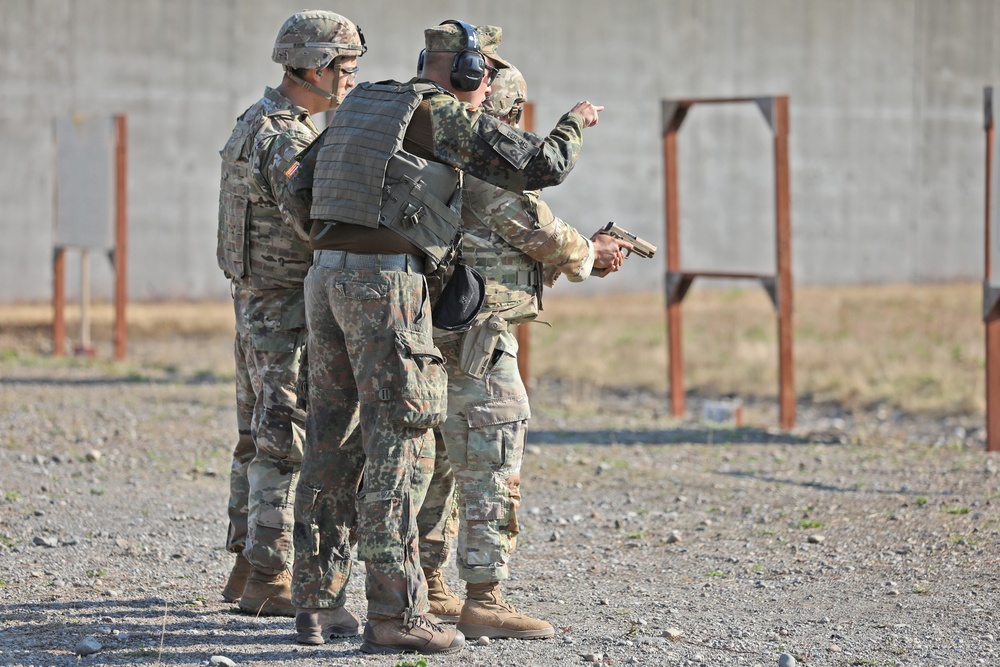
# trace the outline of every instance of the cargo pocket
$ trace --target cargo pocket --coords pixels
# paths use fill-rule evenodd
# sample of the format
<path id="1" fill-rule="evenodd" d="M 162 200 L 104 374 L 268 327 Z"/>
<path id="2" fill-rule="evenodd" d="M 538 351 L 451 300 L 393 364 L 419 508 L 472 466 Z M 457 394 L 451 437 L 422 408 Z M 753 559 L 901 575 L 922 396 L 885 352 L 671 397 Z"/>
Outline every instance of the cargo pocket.
<path id="1" fill-rule="evenodd" d="M 299 518 L 294 523 L 294 529 L 295 552 L 304 554 L 308 553 L 316 557 L 320 552 L 320 532 L 317 518 L 316 518 L 318 498 L 320 494 L 320 489 L 305 485 L 301 485 L 297 491 L 298 495 L 296 501 L 299 510 L 298 514 Z"/>
<path id="2" fill-rule="evenodd" d="M 358 530 L 358 559 L 370 563 L 397 563 L 403 561 L 404 519 L 404 505 L 402 497 L 389 493 L 372 492 L 360 494 L 358 500 L 359 523 L 364 530 Z"/>
<path id="3" fill-rule="evenodd" d="M 525 429 L 521 424 L 530 418 L 530 410 L 527 394 L 518 396 L 467 403 L 465 409 L 469 430 L 466 457 L 466 464 L 469 469 L 490 469 L 502 467 L 512 458 L 511 454 L 519 444 L 518 439 L 524 437 Z"/>
<path id="4" fill-rule="evenodd" d="M 432 428 L 440 425 L 446 416 L 447 378 L 442 354 L 434 344 L 429 334 L 417 331 L 400 330 L 396 332 L 395 343 L 400 365 L 397 384 L 381 386 L 376 392 L 378 399 L 385 404 L 390 421 L 399 425 L 415 428 Z"/>

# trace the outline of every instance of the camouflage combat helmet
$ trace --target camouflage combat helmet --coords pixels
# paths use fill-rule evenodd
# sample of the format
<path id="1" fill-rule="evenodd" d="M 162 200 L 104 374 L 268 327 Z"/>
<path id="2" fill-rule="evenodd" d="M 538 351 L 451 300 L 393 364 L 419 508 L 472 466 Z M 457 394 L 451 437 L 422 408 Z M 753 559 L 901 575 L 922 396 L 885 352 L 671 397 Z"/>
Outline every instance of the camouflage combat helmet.
<path id="1" fill-rule="evenodd" d="M 518 69 L 512 65 L 500 70 L 491 86 L 491 90 L 483 102 L 483 110 L 490 115 L 516 125 L 520 118 L 523 111 L 523 106 L 527 99 L 527 87 L 525 79 Z"/>
<path id="2" fill-rule="evenodd" d="M 348 19 L 332 12 L 320 10 L 306 10 L 293 15 L 286 20 L 279 31 L 273 48 L 272 61 L 292 69 L 321 69 L 327 67 L 337 57 L 360 57 L 367 51 L 362 30 Z"/>

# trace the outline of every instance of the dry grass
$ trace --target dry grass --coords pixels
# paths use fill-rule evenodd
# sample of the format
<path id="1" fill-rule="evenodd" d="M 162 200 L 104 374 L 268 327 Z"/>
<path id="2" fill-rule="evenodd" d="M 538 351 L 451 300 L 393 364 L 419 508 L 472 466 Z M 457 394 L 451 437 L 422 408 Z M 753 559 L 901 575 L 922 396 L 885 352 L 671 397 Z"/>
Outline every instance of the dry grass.
<path id="1" fill-rule="evenodd" d="M 818 401 L 833 401 L 850 406 L 886 403 L 911 411 L 957 414 L 982 414 L 985 409 L 985 356 L 981 318 L 981 287 L 973 284 L 799 289 L 795 296 L 795 356 L 796 394 Z M 534 376 L 562 377 L 604 386 L 638 386 L 665 392 L 667 383 L 665 304 L 662 294 L 634 293 L 595 298 L 564 296 L 546 299 L 543 319 L 554 324 L 552 329 L 532 324 L 531 370 Z M 730 290 L 704 289 L 691 291 L 684 302 L 683 350 L 686 388 L 704 395 L 775 397 L 777 393 L 777 360 L 776 323 L 771 303 L 763 290 L 750 287 Z"/>
<path id="2" fill-rule="evenodd" d="M 946 414 L 982 414 L 984 410 L 984 352 L 980 286 L 973 284 L 799 289 L 795 296 L 795 366 L 797 394 L 818 401 L 834 401 L 850 407 L 886 403 L 906 410 Z M 566 379 L 597 386 L 642 387 L 665 393 L 667 372 L 664 302 L 660 293 L 634 293 L 586 297 L 572 296 L 572 289 L 562 288 L 546 295 L 543 319 L 554 326 L 531 325 L 531 368 L 533 376 Z M 763 290 L 750 285 L 745 289 L 694 289 L 684 301 L 684 357 L 687 389 L 703 395 L 774 398 L 777 392 L 777 357 L 776 328 L 772 306 Z M 131 303 L 128 313 L 130 343 L 145 348 L 139 360 L 152 359 L 148 349 L 159 349 L 164 356 L 180 354 L 182 339 L 219 338 L 205 345 L 219 358 L 211 366 L 227 366 L 234 321 L 230 302 L 185 303 Z M 44 305 L 0 305 L 0 353 L 41 354 L 49 350 L 51 307 Z M 111 340 L 112 309 L 105 303 L 94 307 L 93 339 L 98 342 Z M 71 308 L 67 312 L 69 335 L 76 338 L 79 313 Z"/>

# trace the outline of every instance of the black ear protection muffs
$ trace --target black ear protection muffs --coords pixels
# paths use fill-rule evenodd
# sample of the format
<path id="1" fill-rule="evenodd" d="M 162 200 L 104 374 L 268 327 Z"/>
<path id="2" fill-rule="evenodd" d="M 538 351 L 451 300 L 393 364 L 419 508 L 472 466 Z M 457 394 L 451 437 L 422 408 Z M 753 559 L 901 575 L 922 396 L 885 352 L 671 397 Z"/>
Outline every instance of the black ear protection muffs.
<path id="1" fill-rule="evenodd" d="M 426 49 L 421 49 L 421 50 L 418 56 L 417 65 L 417 75 L 419 76 L 423 70 L 426 56 Z"/>
<path id="2" fill-rule="evenodd" d="M 485 57 L 479 50 L 480 46 L 478 36 L 474 27 L 467 22 L 455 20 L 446 20 L 442 24 L 455 24 L 462 30 L 464 37 L 463 50 L 456 55 L 452 62 L 450 81 L 454 88 L 460 91 L 467 92 L 473 91 L 479 88 L 486 73 L 486 64 Z"/>

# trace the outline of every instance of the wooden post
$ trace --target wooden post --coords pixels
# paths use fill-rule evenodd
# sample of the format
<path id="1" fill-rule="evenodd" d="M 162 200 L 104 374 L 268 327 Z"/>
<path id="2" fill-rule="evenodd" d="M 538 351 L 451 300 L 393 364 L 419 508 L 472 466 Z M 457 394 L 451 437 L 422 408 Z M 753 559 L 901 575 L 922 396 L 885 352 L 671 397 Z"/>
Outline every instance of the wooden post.
<path id="1" fill-rule="evenodd" d="M 55 357 L 65 356 L 65 342 L 66 338 L 65 323 L 65 248 L 57 247 L 54 252 L 53 263 L 53 327 L 52 331 L 53 343 L 53 353 Z"/>
<path id="2" fill-rule="evenodd" d="M 80 295 L 81 299 L 80 342 L 74 350 L 74 354 L 89 357 L 94 357 L 94 349 L 91 343 L 91 290 L 90 267 L 90 257 L 88 249 L 84 248 L 80 254 Z"/>
<path id="3" fill-rule="evenodd" d="M 990 300 L 992 276 L 992 261 L 991 254 L 992 232 L 991 228 L 994 143 L 994 121 L 992 105 L 993 87 L 987 87 L 984 91 L 984 127 L 986 134 L 985 185 L 985 233 L 984 310 L 986 358 L 986 449 L 991 452 L 1000 451 L 1000 317 L 995 306 L 991 307 Z"/>
<path id="4" fill-rule="evenodd" d="M 793 335 L 793 288 L 791 274 L 790 181 L 788 146 L 789 124 L 788 96 L 775 97 L 774 116 L 774 139 L 777 278 L 779 363 L 779 416 L 781 429 L 791 429 L 796 424 L 796 403 L 794 385 Z"/>
<path id="5" fill-rule="evenodd" d="M 674 108 L 670 118 L 664 118 L 665 130 L 663 145 L 665 176 L 667 267 L 668 274 L 681 271 L 679 233 L 679 186 L 677 162 L 677 134 L 680 124 L 678 117 L 684 112 L 679 108 Z M 667 312 L 669 383 L 672 416 L 683 417 L 686 409 L 683 376 L 681 299 L 673 299 L 668 287 Z"/>
<path id="6" fill-rule="evenodd" d="M 117 115 L 115 119 L 116 127 L 116 155 L 115 159 L 116 181 L 115 246 L 113 253 L 115 274 L 115 323 L 114 336 L 115 358 L 121 360 L 125 359 L 127 347 L 126 312 L 127 294 L 127 132 L 127 119 L 125 115 Z"/>

